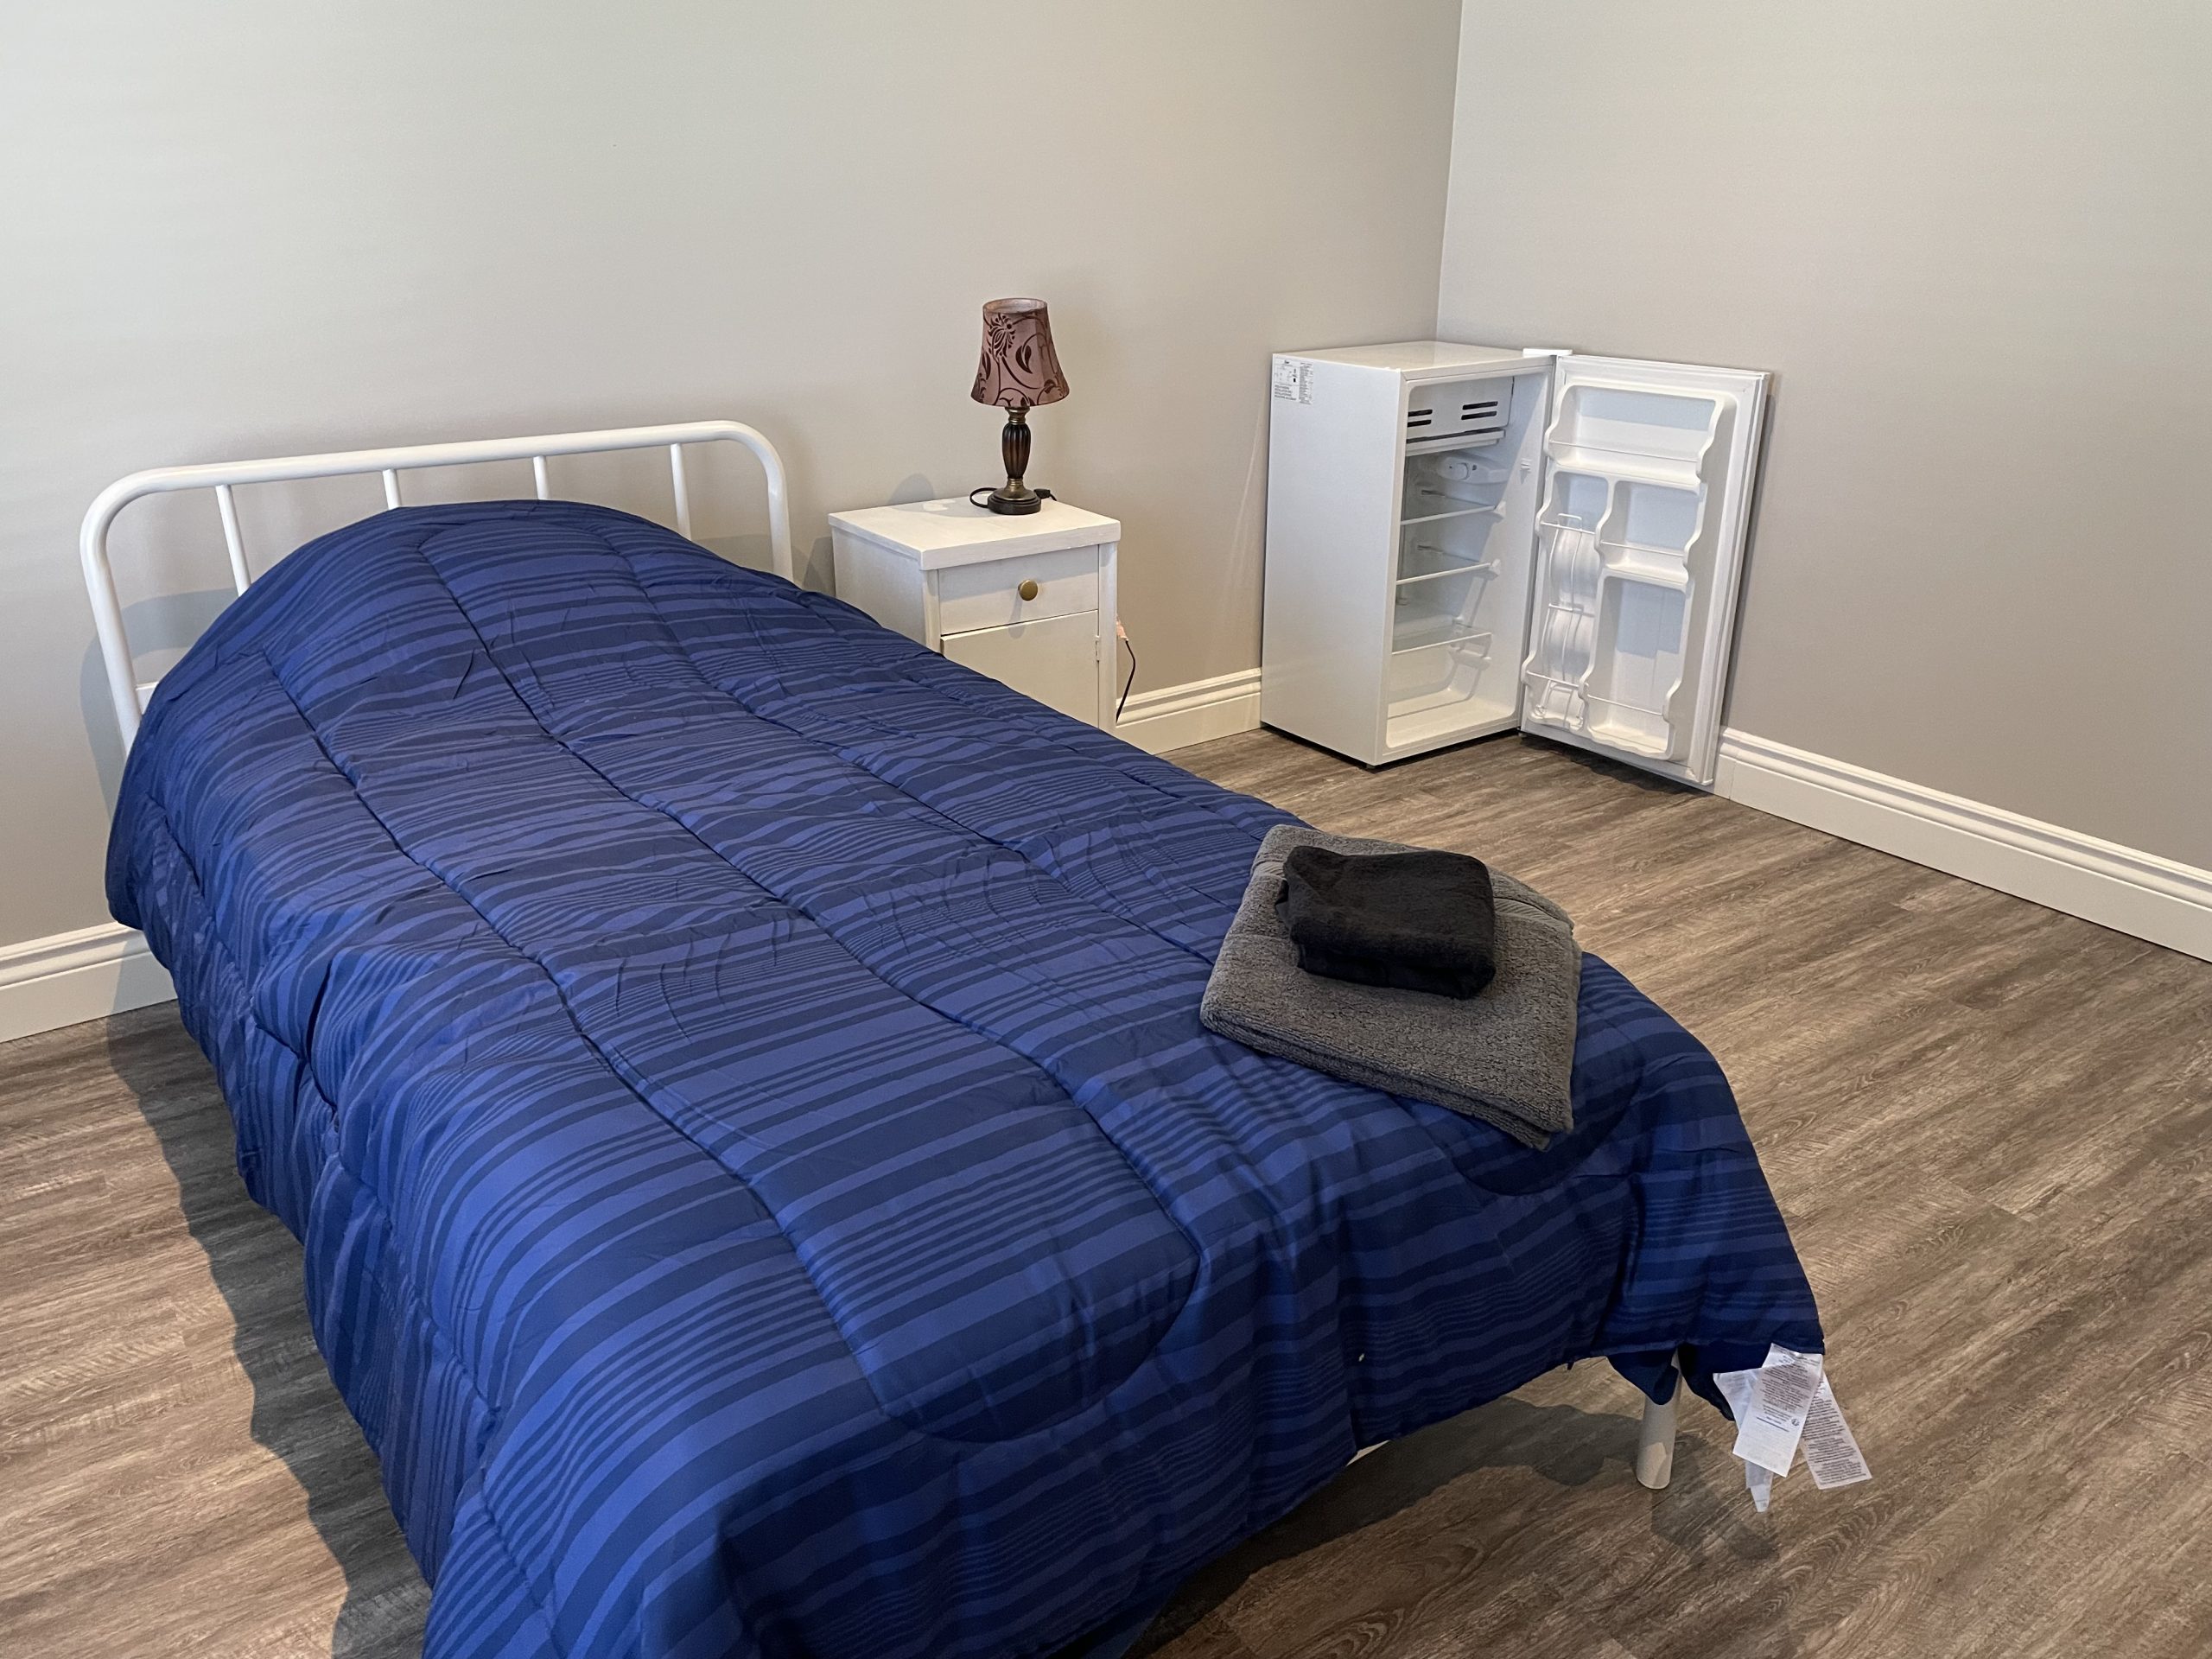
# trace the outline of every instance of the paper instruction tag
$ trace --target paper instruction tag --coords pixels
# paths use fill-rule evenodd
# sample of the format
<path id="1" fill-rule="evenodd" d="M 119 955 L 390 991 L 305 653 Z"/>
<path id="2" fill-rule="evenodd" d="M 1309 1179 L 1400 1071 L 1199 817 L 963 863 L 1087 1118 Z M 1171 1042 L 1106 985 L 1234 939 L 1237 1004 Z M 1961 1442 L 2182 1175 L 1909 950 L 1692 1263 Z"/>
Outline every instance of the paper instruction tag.
<path id="1" fill-rule="evenodd" d="M 1740 1424 L 1750 1407 L 1751 1370 L 1715 1373 L 1713 1379 L 1728 1404 L 1732 1416 Z"/>
<path id="2" fill-rule="evenodd" d="M 1823 1374 L 1807 1417 L 1802 1446 L 1808 1469 L 1817 1488 L 1827 1490 L 1871 1479 L 1871 1472 L 1835 1400 L 1828 1380 Z"/>
<path id="3" fill-rule="evenodd" d="M 1740 1422 L 1751 1408 L 1752 1370 L 1714 1374 L 1714 1381 L 1728 1403 L 1732 1414 Z M 1775 1473 L 1755 1463 L 1744 1460 L 1742 1464 L 1746 1486 L 1758 1513 L 1765 1514 L 1769 1510 Z"/>
<path id="4" fill-rule="evenodd" d="M 1719 1374 L 1716 1377 L 1738 1419 L 1738 1431 L 1732 1450 L 1735 1456 L 1782 1476 L 1789 1473 L 1822 1379 L 1823 1358 L 1820 1354 L 1802 1354 L 1772 1344 L 1764 1364 L 1755 1370 Z M 1730 1387 L 1730 1378 L 1745 1379 L 1741 1396 Z"/>
<path id="5" fill-rule="evenodd" d="M 1280 358 L 1274 361 L 1273 378 L 1273 396 L 1274 399 L 1310 404 L 1312 401 L 1312 364 L 1304 359 Z"/>
<path id="6" fill-rule="evenodd" d="M 1757 1512 L 1764 1515 L 1770 1509 L 1773 1483 L 1776 1478 L 1771 1471 L 1758 1465 L 1746 1461 L 1743 1465 L 1748 1490 Z"/>

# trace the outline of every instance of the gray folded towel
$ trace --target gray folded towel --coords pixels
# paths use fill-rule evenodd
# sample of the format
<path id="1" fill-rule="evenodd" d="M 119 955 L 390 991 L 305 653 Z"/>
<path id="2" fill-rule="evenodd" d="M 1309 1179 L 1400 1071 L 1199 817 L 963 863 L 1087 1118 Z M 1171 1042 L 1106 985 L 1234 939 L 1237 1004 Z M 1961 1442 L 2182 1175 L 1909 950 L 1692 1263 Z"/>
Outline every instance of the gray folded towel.
<path id="1" fill-rule="evenodd" d="M 1203 996 L 1201 1020 L 1221 1035 L 1337 1077 L 1480 1118 L 1535 1148 L 1572 1127 L 1571 1090 L 1581 954 L 1565 912 L 1511 877 L 1491 871 L 1497 915 L 1497 974 L 1481 994 L 1465 1001 L 1327 978 L 1304 972 L 1276 906 L 1284 859 L 1294 846 L 1311 845 L 1344 854 L 1403 851 L 1398 843 L 1340 836 L 1293 825 L 1268 831 Z"/>

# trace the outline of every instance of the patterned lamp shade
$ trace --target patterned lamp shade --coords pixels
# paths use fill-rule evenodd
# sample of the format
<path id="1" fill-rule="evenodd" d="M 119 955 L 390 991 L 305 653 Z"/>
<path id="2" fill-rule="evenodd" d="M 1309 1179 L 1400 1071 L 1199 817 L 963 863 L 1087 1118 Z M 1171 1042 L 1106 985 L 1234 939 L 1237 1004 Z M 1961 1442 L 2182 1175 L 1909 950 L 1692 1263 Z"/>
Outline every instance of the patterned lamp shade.
<path id="1" fill-rule="evenodd" d="M 970 397 L 976 402 L 1009 409 L 1023 409 L 1058 402 L 1068 395 L 1068 385 L 1054 349 L 1046 302 L 1033 298 L 1000 298 L 983 305 L 984 334 L 981 362 Z"/>

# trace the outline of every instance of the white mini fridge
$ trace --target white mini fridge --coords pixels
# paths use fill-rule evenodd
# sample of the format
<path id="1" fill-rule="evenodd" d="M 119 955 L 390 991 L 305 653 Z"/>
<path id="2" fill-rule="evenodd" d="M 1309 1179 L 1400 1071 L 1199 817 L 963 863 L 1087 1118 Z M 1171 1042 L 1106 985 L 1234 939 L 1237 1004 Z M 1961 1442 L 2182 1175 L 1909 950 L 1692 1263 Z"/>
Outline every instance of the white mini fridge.
<path id="1" fill-rule="evenodd" d="M 1430 341 L 1277 355 L 1273 365 L 1262 654 L 1262 721 L 1372 766 L 1516 726 L 1709 789 L 1714 779 L 1724 685 L 1768 377 L 1760 372 Z"/>

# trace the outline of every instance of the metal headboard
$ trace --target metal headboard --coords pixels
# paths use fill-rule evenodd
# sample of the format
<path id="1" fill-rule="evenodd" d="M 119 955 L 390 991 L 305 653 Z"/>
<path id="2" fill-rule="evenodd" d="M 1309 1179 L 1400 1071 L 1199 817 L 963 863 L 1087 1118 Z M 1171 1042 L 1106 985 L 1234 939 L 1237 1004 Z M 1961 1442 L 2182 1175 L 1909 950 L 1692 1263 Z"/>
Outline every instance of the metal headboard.
<path id="1" fill-rule="evenodd" d="M 232 492 L 238 486 L 381 474 L 386 509 L 402 505 L 399 475 L 407 471 L 524 459 L 531 461 L 537 499 L 550 499 L 548 461 L 555 457 L 655 448 L 668 448 L 677 533 L 690 537 L 692 518 L 683 453 L 684 445 L 726 441 L 743 445 L 759 460 L 766 474 L 773 568 L 778 575 L 795 579 L 785 473 L 774 446 L 754 428 L 728 420 L 423 445 L 153 469 L 128 475 L 103 490 L 89 509 L 80 532 L 80 555 L 111 692 L 126 750 L 134 739 L 156 682 L 137 682 L 106 545 L 109 530 L 121 508 L 141 496 L 209 488 L 215 493 L 235 589 L 243 594 L 251 580 Z"/>

